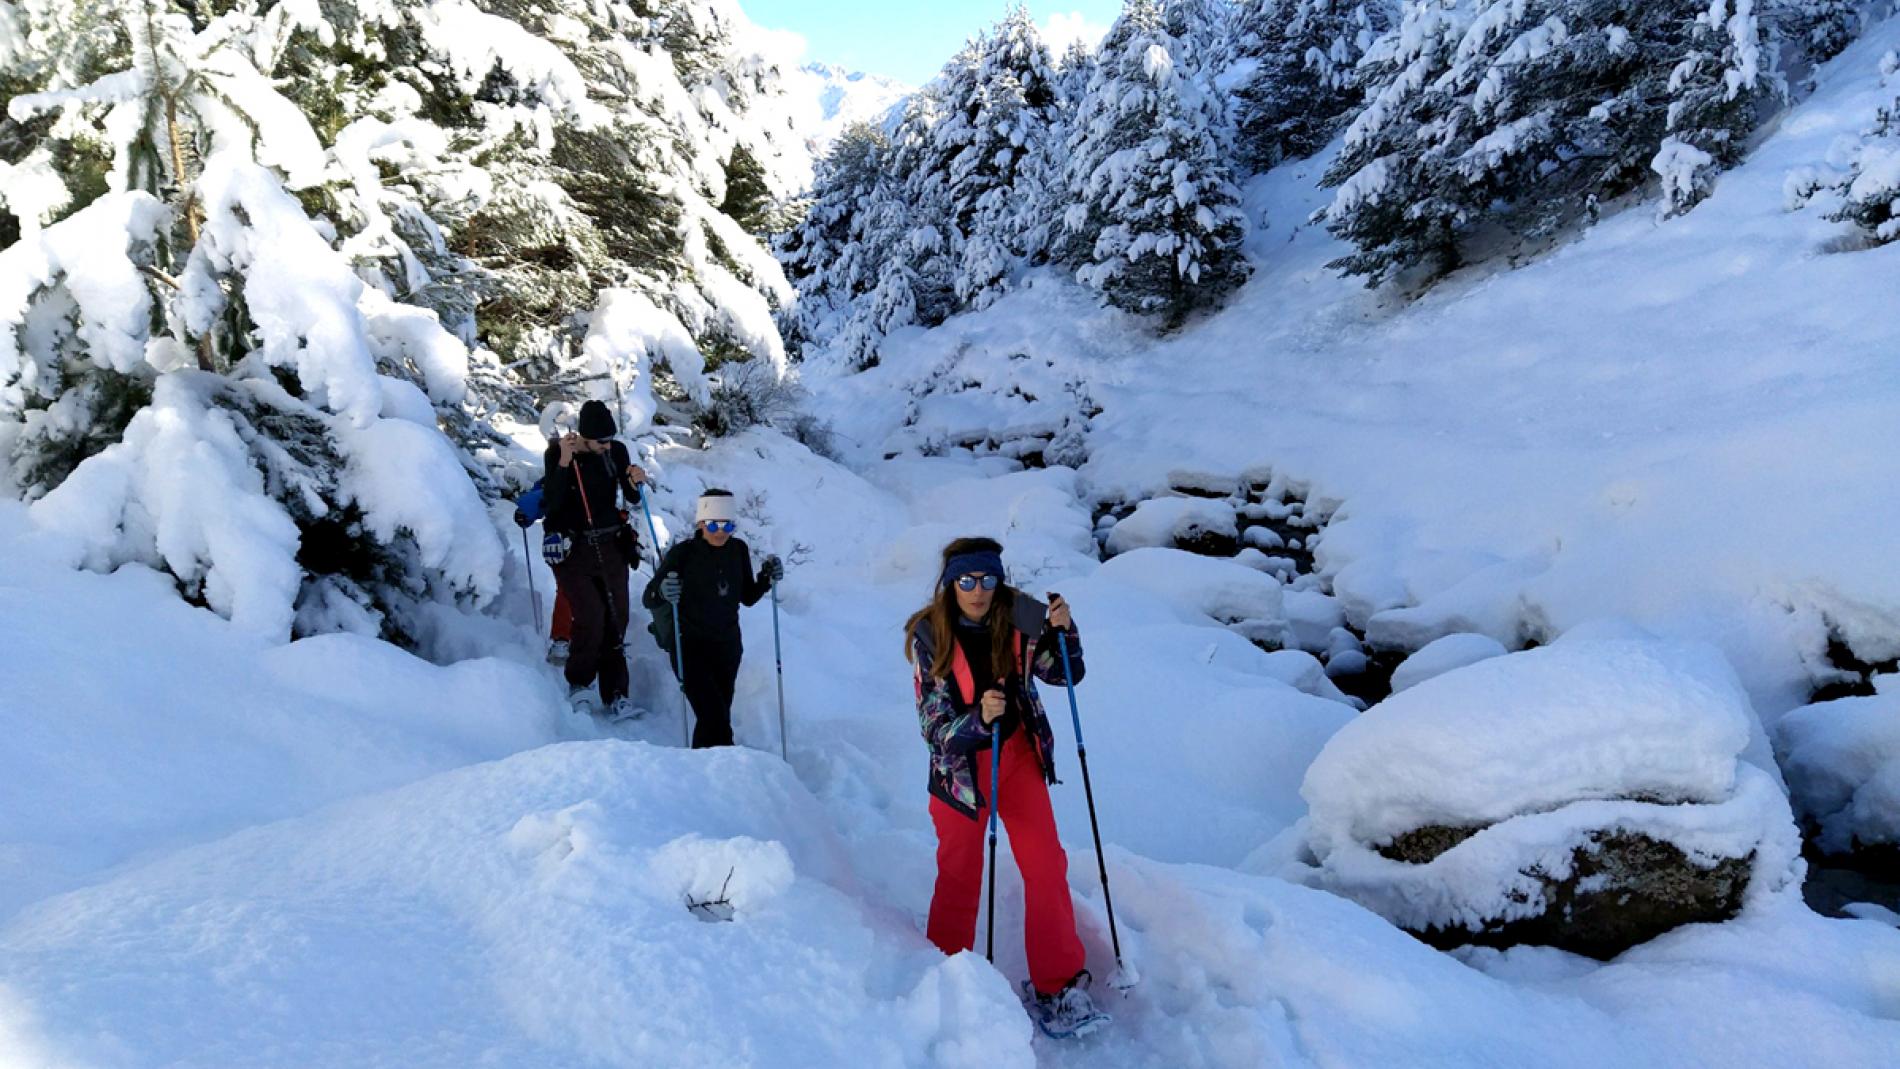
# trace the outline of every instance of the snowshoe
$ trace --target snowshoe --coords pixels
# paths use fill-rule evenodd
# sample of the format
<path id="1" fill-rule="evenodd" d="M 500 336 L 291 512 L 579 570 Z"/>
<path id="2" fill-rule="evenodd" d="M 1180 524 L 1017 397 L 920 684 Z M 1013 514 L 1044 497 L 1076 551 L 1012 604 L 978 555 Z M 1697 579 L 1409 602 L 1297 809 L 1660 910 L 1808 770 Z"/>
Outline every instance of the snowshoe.
<path id="1" fill-rule="evenodd" d="M 635 704 L 630 698 L 623 696 L 616 699 L 609 705 L 604 714 L 605 718 L 610 722 L 618 723 L 623 721 L 639 719 L 647 715 L 648 710 Z"/>
<path id="2" fill-rule="evenodd" d="M 570 644 L 568 640 L 554 640 L 550 642 L 546 658 L 548 663 L 557 667 L 565 666 L 569 658 L 570 652 Z"/>
<path id="3" fill-rule="evenodd" d="M 592 688 L 578 688 L 570 692 L 568 699 L 569 705 L 574 712 L 581 715 L 596 715 L 602 710 L 598 697 Z"/>
<path id="4" fill-rule="evenodd" d="M 1067 1039 L 1087 1035 L 1109 1024 L 1113 1019 L 1096 1008 L 1087 991 L 1091 978 L 1087 970 L 1082 970 L 1059 994 L 1043 995 L 1026 979 L 1022 984 L 1032 1018 L 1043 1033 L 1053 1039 Z"/>

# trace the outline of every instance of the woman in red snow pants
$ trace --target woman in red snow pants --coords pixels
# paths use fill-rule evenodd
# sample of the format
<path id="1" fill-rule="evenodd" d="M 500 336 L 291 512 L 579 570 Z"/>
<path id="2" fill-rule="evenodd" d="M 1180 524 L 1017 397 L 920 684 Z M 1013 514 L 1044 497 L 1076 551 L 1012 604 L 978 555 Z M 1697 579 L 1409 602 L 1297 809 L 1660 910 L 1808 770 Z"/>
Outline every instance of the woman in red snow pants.
<path id="1" fill-rule="evenodd" d="M 938 840 L 938 870 L 928 921 L 928 938 L 947 954 L 973 949 L 983 888 L 985 832 L 989 813 L 992 731 L 1000 741 L 1000 816 L 1025 885 L 1025 941 L 1031 984 L 1040 999 L 1076 998 L 1087 982 L 1084 948 L 1078 935 L 1067 878 L 1067 858 L 1059 840 L 1047 788 L 1054 780 L 1054 735 L 1030 677 L 1058 686 L 1065 683 L 1055 631 L 1065 630 L 1075 679 L 1084 673 L 1080 642 L 1065 602 L 1052 597 L 1045 627 L 1033 639 L 1015 626 L 1017 592 L 1004 584 L 1000 545 L 991 539 L 958 539 L 944 549 L 942 575 L 934 599 L 907 623 L 907 654 L 914 668 L 920 726 L 931 753 L 930 809 Z"/>

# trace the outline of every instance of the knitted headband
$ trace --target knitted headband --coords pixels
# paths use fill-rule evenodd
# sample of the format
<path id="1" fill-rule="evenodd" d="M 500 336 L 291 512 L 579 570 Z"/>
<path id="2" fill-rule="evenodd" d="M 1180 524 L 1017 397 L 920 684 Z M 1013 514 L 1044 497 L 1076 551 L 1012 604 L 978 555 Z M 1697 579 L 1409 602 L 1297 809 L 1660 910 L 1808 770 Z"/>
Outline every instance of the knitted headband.
<path id="1" fill-rule="evenodd" d="M 735 522 L 737 518 L 736 503 L 734 497 L 723 495 L 701 496 L 697 502 L 695 523 L 713 521 Z"/>
<path id="2" fill-rule="evenodd" d="M 993 552 L 977 552 L 954 556 L 945 565 L 941 581 L 945 585 L 951 585 L 959 576 L 970 574 L 995 575 L 1000 581 L 1005 575 L 1001 555 Z"/>

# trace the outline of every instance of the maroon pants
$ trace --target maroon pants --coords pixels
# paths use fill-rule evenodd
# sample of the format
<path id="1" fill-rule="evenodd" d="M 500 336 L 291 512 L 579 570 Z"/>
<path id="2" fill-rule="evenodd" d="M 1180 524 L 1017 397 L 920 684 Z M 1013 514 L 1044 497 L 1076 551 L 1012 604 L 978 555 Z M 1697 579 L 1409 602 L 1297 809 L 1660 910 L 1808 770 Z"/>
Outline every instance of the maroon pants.
<path id="1" fill-rule="evenodd" d="M 554 567 L 560 592 L 565 596 L 571 612 L 571 650 L 564 669 L 567 683 L 573 688 L 584 688 L 597 683 L 601 701 L 606 705 L 628 693 L 629 673 L 623 645 L 629 617 L 629 564 L 612 538 L 590 543 L 578 538 L 564 562 Z"/>
<path id="2" fill-rule="evenodd" d="M 1059 840 L 1046 784 L 1028 736 L 1020 728 L 1003 744 L 999 814 L 1025 885 L 1025 946 L 1031 982 L 1039 992 L 1050 995 L 1061 990 L 1085 965 L 1085 951 L 1076 930 L 1073 905 L 1066 877 L 1068 860 Z M 928 937 L 941 950 L 950 955 L 974 948 L 983 888 L 988 812 L 986 805 L 973 820 L 933 795 L 929 807 L 938 838 L 938 872 L 928 920 Z M 977 786 L 984 798 L 991 798 L 989 753 L 978 753 Z"/>

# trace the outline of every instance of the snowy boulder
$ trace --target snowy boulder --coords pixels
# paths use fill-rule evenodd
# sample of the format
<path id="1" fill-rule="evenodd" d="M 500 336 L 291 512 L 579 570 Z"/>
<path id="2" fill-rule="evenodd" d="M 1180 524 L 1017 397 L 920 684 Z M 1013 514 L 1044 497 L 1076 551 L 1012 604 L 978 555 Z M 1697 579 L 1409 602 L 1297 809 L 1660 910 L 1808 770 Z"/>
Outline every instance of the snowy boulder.
<path id="1" fill-rule="evenodd" d="M 1234 562 L 1213 559 L 1174 549 L 1145 547 L 1115 557 L 1099 567 L 1097 578 L 1144 590 L 1165 600 L 1188 617 L 1206 616 L 1228 625 L 1255 624 L 1271 626 L 1277 639 L 1285 636 L 1283 588 L 1273 577 Z"/>
<path id="2" fill-rule="evenodd" d="M 1310 807 L 1308 881 L 1352 898 L 1433 943 L 1548 944 L 1605 959 L 1683 923 L 1726 920 L 1746 903 L 1790 885 L 1798 873 L 1799 839 L 1786 801 L 1770 774 L 1745 759 L 1754 713 L 1730 665 L 1710 647 L 1661 643 L 1578 642 L 1486 660 L 1421 683 L 1379 704 L 1336 734 L 1312 765 L 1301 790 Z"/>
<path id="3" fill-rule="evenodd" d="M 1900 848 L 1900 691 L 1864 697 L 1851 697 L 1813 704 L 1787 714 L 1775 726 L 1776 751 L 1781 755 L 1796 813 L 1818 830 L 1818 845 L 1829 854 L 1847 853 L 1872 847 Z"/>
<path id="4" fill-rule="evenodd" d="M 1120 555 L 1141 548 L 1171 546 L 1207 556 L 1231 557 L 1240 551 L 1237 522 L 1233 507 L 1224 502 L 1197 497 L 1164 497 L 1143 501 L 1131 515 L 1117 523 L 1109 534 L 1105 549 L 1112 555 Z"/>
<path id="5" fill-rule="evenodd" d="M 1462 633 L 1443 637 L 1430 643 L 1406 659 L 1393 673 L 1392 690 L 1396 693 L 1453 670 L 1506 654 L 1508 650 L 1493 638 L 1480 634 Z"/>

